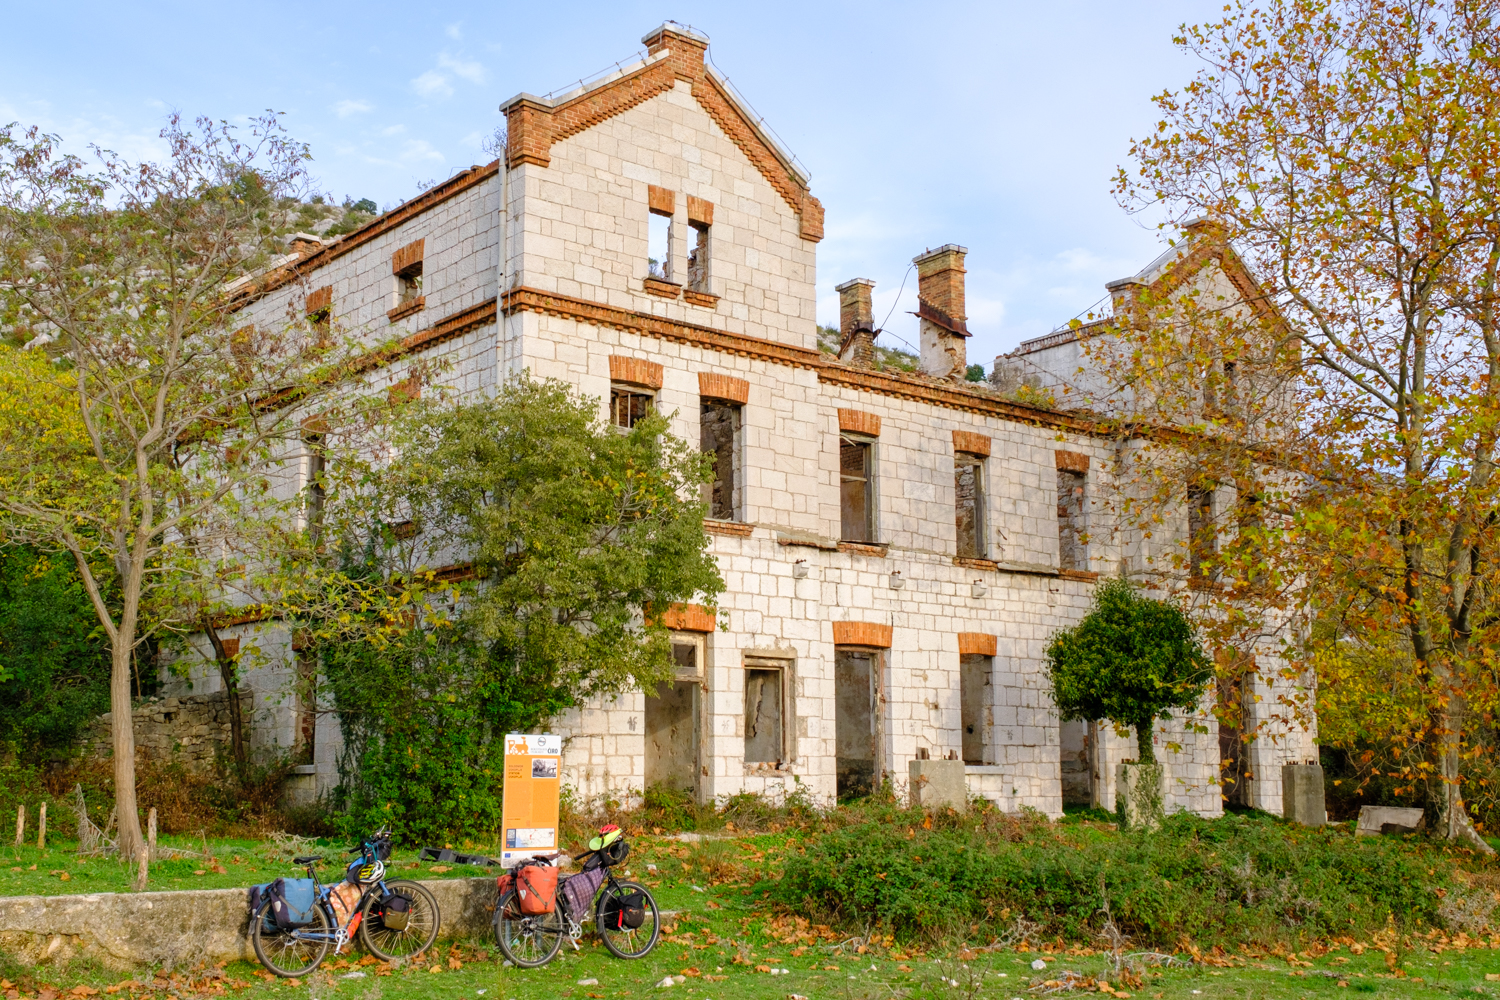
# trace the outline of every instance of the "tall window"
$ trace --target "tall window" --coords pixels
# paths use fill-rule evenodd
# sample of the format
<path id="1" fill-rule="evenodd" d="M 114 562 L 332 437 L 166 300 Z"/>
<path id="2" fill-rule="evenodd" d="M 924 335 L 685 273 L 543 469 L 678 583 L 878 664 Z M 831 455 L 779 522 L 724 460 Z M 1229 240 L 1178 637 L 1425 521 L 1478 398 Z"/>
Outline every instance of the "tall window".
<path id="1" fill-rule="evenodd" d="M 331 342 L 331 286 L 325 286 L 307 294 L 306 302 L 306 314 L 316 342 L 320 347 L 327 347 Z"/>
<path id="2" fill-rule="evenodd" d="M 840 440 L 841 541 L 874 542 L 873 497 L 873 442 L 843 433 Z"/>
<path id="3" fill-rule="evenodd" d="M 308 463 L 306 513 L 309 535 L 315 545 L 319 542 L 322 531 L 326 504 L 326 451 L 324 434 L 313 433 L 305 436 Z"/>
<path id="4" fill-rule="evenodd" d="M 765 658 L 747 658 L 745 665 L 745 698 L 744 709 L 745 763 L 783 763 L 791 757 L 785 720 L 789 713 L 789 662 Z"/>
<path id="5" fill-rule="evenodd" d="M 653 407 L 654 397 L 649 391 L 631 386 L 619 385 L 612 385 L 610 396 L 610 422 L 621 429 L 629 429 L 650 413 Z"/>
<path id="6" fill-rule="evenodd" d="M 398 297 L 398 305 L 405 305 L 412 302 L 422 295 L 422 284 L 423 262 L 420 259 L 396 274 Z"/>
<path id="7" fill-rule="evenodd" d="M 960 655 L 960 703 L 962 731 L 962 756 L 966 764 L 986 764 L 986 728 L 993 701 L 992 675 L 993 671 L 993 656 L 972 653 Z"/>
<path id="8" fill-rule="evenodd" d="M 709 292 L 709 225 L 697 222 L 690 222 L 693 239 L 693 246 L 689 253 L 687 272 L 687 287 L 696 291 Z"/>
<path id="9" fill-rule="evenodd" d="M 1087 569 L 1088 561 L 1085 520 L 1086 502 L 1086 473 L 1060 468 L 1057 471 L 1057 507 L 1059 538 L 1059 565 L 1061 569 L 1081 571 Z"/>
<path id="10" fill-rule="evenodd" d="M 1266 552 L 1265 525 L 1263 515 L 1263 497 L 1251 487 L 1241 487 L 1238 500 L 1238 555 L 1244 562 L 1246 582 L 1253 583 L 1263 577 Z"/>
<path id="11" fill-rule="evenodd" d="M 1217 577 L 1217 566 L 1213 563 L 1217 552 L 1217 539 L 1214 523 L 1213 500 L 1213 489 L 1210 485 L 1200 483 L 1189 486 L 1187 495 L 1188 515 L 1189 577 L 1197 579 L 1213 579 Z"/>
<path id="12" fill-rule="evenodd" d="M 648 271 L 650 277 L 667 281 L 672 280 L 673 269 L 670 250 L 672 221 L 670 214 L 653 209 L 649 215 L 648 230 Z"/>
<path id="13" fill-rule="evenodd" d="M 984 511 L 984 459 L 978 456 L 958 452 L 955 457 L 955 476 L 957 556 L 969 558 L 986 558 Z"/>
<path id="14" fill-rule="evenodd" d="M 701 450 L 713 456 L 714 479 L 706 488 L 708 495 L 709 517 L 721 520 L 736 520 L 741 509 L 738 479 L 738 447 L 741 418 L 741 407 L 727 402 L 704 400 L 701 407 L 700 430 Z"/>

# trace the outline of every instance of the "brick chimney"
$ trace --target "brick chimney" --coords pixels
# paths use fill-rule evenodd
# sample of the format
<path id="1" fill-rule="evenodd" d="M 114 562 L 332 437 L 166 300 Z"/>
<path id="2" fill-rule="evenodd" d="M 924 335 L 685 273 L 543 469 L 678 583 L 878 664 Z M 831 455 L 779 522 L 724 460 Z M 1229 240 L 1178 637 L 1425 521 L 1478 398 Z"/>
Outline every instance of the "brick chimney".
<path id="1" fill-rule="evenodd" d="M 1140 301 L 1142 296 L 1149 288 L 1149 282 L 1135 276 L 1107 282 L 1106 287 L 1111 295 L 1113 318 L 1119 326 L 1138 328 L 1142 325 L 1143 319 L 1144 304 Z"/>
<path id="2" fill-rule="evenodd" d="M 292 235 L 289 240 L 289 252 L 298 254 L 300 258 L 305 259 L 322 249 L 325 245 L 321 238 L 312 234 L 299 232 Z"/>
<path id="3" fill-rule="evenodd" d="M 966 327 L 964 261 L 968 249 L 954 244 L 947 244 L 935 250 L 930 250 L 912 260 L 918 268 L 921 369 L 928 375 L 962 381 L 967 367 L 965 342 L 969 335 Z"/>
<path id="4" fill-rule="evenodd" d="M 872 290 L 876 283 L 872 279 L 855 278 L 835 287 L 840 299 L 840 325 L 841 343 L 838 358 L 846 363 L 862 367 L 873 367 L 875 331 L 873 325 Z"/>

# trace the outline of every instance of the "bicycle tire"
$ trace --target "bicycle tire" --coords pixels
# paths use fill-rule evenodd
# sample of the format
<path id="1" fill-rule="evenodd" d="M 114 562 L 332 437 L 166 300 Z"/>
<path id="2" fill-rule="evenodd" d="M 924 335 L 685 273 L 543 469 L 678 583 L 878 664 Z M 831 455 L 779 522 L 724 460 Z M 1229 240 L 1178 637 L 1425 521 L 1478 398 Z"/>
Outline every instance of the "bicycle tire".
<path id="1" fill-rule="evenodd" d="M 546 964 L 560 951 L 565 930 L 561 909 L 556 906 L 550 913 L 534 916 L 522 914 L 519 907 L 519 898 L 513 888 L 500 896 L 496 903 L 495 916 L 492 922 L 497 945 L 506 958 L 516 966 L 522 968 L 536 968 Z"/>
<path id="2" fill-rule="evenodd" d="M 596 925 L 601 938 L 611 953 L 622 959 L 637 959 L 643 957 L 653 949 L 660 937 L 660 915 L 656 901 L 648 889 L 638 883 L 627 881 L 621 881 L 611 884 L 607 883 L 596 904 Z M 612 929 L 606 925 L 605 913 L 608 900 L 625 895 L 628 891 L 638 891 L 644 895 L 647 903 L 645 918 L 640 928 L 628 928 Z"/>
<path id="3" fill-rule="evenodd" d="M 307 926 L 285 931 L 265 925 L 269 901 L 259 908 L 252 918 L 252 943 L 255 954 L 266 970 L 279 977 L 292 978 L 307 975 L 318 967 L 326 956 L 330 947 L 333 927 L 321 904 L 313 908 L 313 921 Z M 300 933 L 319 935 L 312 938 L 301 937 Z"/>
<path id="4" fill-rule="evenodd" d="M 381 916 L 383 900 L 374 893 L 368 895 L 363 906 L 359 935 L 361 946 L 376 958 L 389 962 L 401 961 L 422 953 L 432 946 L 439 932 L 441 921 L 440 907 L 432 893 L 419 883 L 404 879 L 386 880 L 384 884 L 390 894 L 400 893 L 411 900 L 407 927 L 399 931 L 385 927 Z"/>

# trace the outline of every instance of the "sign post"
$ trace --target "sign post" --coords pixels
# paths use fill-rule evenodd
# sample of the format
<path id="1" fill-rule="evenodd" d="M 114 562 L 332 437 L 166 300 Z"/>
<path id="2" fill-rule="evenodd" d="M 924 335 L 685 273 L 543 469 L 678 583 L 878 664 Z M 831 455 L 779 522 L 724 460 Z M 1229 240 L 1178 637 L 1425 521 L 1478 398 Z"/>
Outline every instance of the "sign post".
<path id="1" fill-rule="evenodd" d="M 502 814 L 503 844 L 501 862 L 507 869 L 526 858 L 559 850 L 560 776 L 561 739 L 558 735 L 508 734 L 505 745 Z"/>

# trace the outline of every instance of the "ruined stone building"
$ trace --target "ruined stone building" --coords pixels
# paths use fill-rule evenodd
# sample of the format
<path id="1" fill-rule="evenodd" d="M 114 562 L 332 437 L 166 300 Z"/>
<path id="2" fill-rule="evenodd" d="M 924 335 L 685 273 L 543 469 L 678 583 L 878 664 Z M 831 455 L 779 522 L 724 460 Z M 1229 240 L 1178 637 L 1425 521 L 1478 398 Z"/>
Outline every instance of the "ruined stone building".
<path id="1" fill-rule="evenodd" d="M 1098 436 L 1087 414 L 1020 404 L 988 385 L 966 382 L 965 248 L 918 248 L 921 372 L 877 368 L 869 279 L 840 280 L 842 349 L 836 357 L 816 347 L 815 279 L 824 212 L 803 171 L 705 60 L 707 38 L 670 24 L 646 35 L 647 57 L 553 98 L 520 94 L 504 104 L 509 142 L 502 160 L 462 172 L 343 238 L 298 243 L 299 256 L 244 314 L 270 324 L 290 308 L 337 318 L 340 329 L 399 333 L 407 359 L 446 358 L 445 382 L 477 396 L 518 371 L 562 379 L 601 401 L 601 416 L 627 426 L 649 407 L 673 414 L 673 432 L 716 454 L 707 530 L 728 585 L 717 618 L 691 605 L 668 614 L 680 670 L 674 683 L 583 707 L 562 718 L 565 778 L 583 794 L 639 790 L 657 781 L 693 790 L 703 801 L 747 791 L 779 797 L 800 786 L 821 801 L 905 774 L 917 756 L 962 758 L 971 792 L 1003 807 L 1060 815 L 1066 798 L 1113 806 L 1113 762 L 1134 755 L 1134 742 L 1104 725 L 1061 726 L 1048 697 L 1043 652 L 1050 635 L 1085 614 L 1098 576 L 1141 571 L 1148 541 L 1112 522 L 1100 498 L 1110 491 L 1115 442 Z M 266 660 L 249 673 L 261 743 L 312 742 L 319 785 L 332 787 L 337 724 L 300 700 L 297 656 L 267 623 L 247 623 L 225 634 L 256 635 Z M 1208 708 L 1164 725 L 1156 738 L 1171 779 L 1170 806 L 1212 816 L 1221 812 L 1216 725 Z M 1262 743 L 1266 765 L 1308 757 L 1313 735 L 1299 730 Z M 1256 783 L 1252 804 L 1279 810 L 1279 779 Z M 189 678 L 197 693 L 217 689 L 211 664 Z M 315 474 L 312 450 L 300 461 L 303 484 Z M 403 360 L 388 370 L 392 385 L 406 380 Z M 1066 338 L 1030 351 L 1065 350 Z"/>

